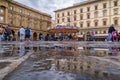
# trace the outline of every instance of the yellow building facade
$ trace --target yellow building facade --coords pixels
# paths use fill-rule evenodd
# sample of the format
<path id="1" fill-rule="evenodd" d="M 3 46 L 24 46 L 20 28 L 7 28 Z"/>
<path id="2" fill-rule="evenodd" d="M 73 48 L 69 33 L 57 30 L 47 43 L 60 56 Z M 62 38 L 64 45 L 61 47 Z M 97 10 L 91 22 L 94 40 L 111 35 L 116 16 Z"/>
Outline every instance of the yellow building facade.
<path id="1" fill-rule="evenodd" d="M 22 4 L 17 2 L 13 0 L 0 0 L 0 25 L 5 25 L 3 26 L 10 25 L 10 28 L 14 30 L 17 33 L 22 25 L 24 28 L 29 27 L 32 29 L 32 33 L 35 34 L 39 35 L 39 33 L 46 33 L 48 29 L 51 25 L 51 17 L 50 15 L 39 11 L 34 9 Z"/>
<path id="2" fill-rule="evenodd" d="M 95 36 L 97 37 L 102 36 L 107 36 L 109 26 L 112 24 L 114 24 L 115 29 L 119 32 L 120 32 L 120 18 L 119 20 L 120 16 L 120 0 L 88 0 L 86 1 L 85 1 L 75 4 L 72 6 L 66 8 L 60 9 L 55 11 L 55 19 L 56 25 L 64 23 L 67 25 L 77 26 L 79 29 L 79 33 L 77 34 L 79 37 L 83 37 L 84 34 L 92 30 L 96 31 L 95 32 Z"/>

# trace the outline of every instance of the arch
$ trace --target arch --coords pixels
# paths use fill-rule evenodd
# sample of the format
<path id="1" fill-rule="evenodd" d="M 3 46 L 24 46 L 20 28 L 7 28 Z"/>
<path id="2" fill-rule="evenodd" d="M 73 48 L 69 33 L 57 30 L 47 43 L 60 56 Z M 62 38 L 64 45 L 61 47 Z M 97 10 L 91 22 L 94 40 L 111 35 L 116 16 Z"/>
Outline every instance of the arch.
<path id="1" fill-rule="evenodd" d="M 37 36 L 38 36 L 36 32 L 34 32 L 33 35 L 33 40 L 36 41 L 37 40 Z"/>

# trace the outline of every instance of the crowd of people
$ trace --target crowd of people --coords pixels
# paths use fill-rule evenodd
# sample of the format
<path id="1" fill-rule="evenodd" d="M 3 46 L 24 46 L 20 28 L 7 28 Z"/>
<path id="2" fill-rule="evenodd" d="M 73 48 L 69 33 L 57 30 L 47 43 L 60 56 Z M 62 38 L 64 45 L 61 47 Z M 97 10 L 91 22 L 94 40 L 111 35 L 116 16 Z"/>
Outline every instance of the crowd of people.
<path id="1" fill-rule="evenodd" d="M 113 24 L 109 27 L 108 32 L 108 34 L 107 41 L 118 42 L 120 41 L 120 32 L 119 32 L 115 29 Z"/>
<path id="2" fill-rule="evenodd" d="M 60 32 L 61 33 L 55 34 L 44 34 L 40 33 L 39 35 L 39 39 L 36 38 L 38 38 L 37 36 L 37 32 L 35 36 L 34 34 L 35 38 L 34 36 L 33 38 L 32 31 L 29 27 L 25 28 L 22 26 L 21 26 L 18 32 L 18 35 L 17 35 L 20 41 L 28 41 L 33 39 L 33 40 L 48 41 L 64 41 L 62 40 L 66 41 L 73 40 L 78 40 L 78 37 L 74 35 L 70 34 L 64 34 Z M 13 30 L 8 26 L 10 25 L 8 25 L 4 27 L 5 26 L 0 25 L 0 41 L 16 41 L 16 38 L 14 30 Z M 120 32 L 116 32 L 118 31 L 114 28 L 114 25 L 111 25 L 108 30 L 108 35 L 106 39 L 108 41 L 113 41 L 111 42 L 120 41 Z M 95 32 L 96 31 L 92 30 L 89 32 L 85 34 L 87 35 L 83 35 L 83 40 L 86 41 L 94 41 L 94 38 Z"/>
<path id="3" fill-rule="evenodd" d="M 39 35 L 39 39 L 37 36 L 37 32 L 36 35 L 35 34 L 33 38 L 32 31 L 29 27 L 25 28 L 22 26 L 20 28 L 17 34 L 18 34 L 16 38 L 16 36 L 14 30 L 11 29 L 9 25 L 8 25 L 5 27 L 1 25 L 0 26 L 0 41 L 16 41 L 16 39 L 17 37 L 19 41 L 28 41 L 33 39 L 33 40 L 48 41 L 61 41 L 66 40 L 67 41 L 71 40 L 75 40 L 75 34 L 74 36 L 71 34 L 64 34 L 64 35 L 61 33 L 56 34 L 58 35 L 54 34 L 44 34 L 40 33 Z"/>
<path id="4" fill-rule="evenodd" d="M 63 41 L 64 40 L 65 41 L 76 40 L 76 36 L 70 35 L 72 34 L 67 34 L 63 35 L 62 33 L 58 33 L 58 35 L 53 34 L 49 35 L 51 34 L 46 34 L 45 36 L 41 33 L 40 32 L 39 39 L 39 40 L 44 41 Z"/>
<path id="5" fill-rule="evenodd" d="M 8 25 L 5 27 L 1 25 L 0 26 L 0 41 L 4 40 L 5 41 L 12 41 L 10 40 L 15 41 L 15 34 L 14 30 L 10 29 L 9 25 Z"/>

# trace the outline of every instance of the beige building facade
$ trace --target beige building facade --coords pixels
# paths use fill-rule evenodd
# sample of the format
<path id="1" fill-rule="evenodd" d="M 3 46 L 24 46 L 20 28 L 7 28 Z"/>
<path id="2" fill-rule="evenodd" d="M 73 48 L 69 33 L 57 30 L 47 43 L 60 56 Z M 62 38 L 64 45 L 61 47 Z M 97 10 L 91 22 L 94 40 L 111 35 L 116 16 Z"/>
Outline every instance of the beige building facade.
<path id="1" fill-rule="evenodd" d="M 76 34 L 80 37 L 83 37 L 84 34 L 92 30 L 96 31 L 95 32 L 95 36 L 107 36 L 109 26 L 112 24 L 114 24 L 115 28 L 119 33 L 120 31 L 120 22 L 119 24 L 120 20 L 120 0 L 86 0 L 88 1 L 84 1 L 80 3 L 75 4 L 72 6 L 66 8 L 60 9 L 55 11 L 55 19 L 56 25 L 58 24 L 65 23 L 67 25 L 77 26 L 79 29 L 79 33 Z"/>
<path id="2" fill-rule="evenodd" d="M 39 33 L 46 33 L 49 26 L 50 28 L 51 24 L 51 17 L 50 15 L 39 11 L 34 9 L 22 4 L 17 2 L 13 0 L 0 0 L 0 25 L 10 25 L 10 28 L 14 30 L 17 33 L 21 26 L 25 27 L 23 28 L 30 27 L 32 29 L 32 33 L 34 34 L 38 33 L 36 34 L 39 35 Z"/>

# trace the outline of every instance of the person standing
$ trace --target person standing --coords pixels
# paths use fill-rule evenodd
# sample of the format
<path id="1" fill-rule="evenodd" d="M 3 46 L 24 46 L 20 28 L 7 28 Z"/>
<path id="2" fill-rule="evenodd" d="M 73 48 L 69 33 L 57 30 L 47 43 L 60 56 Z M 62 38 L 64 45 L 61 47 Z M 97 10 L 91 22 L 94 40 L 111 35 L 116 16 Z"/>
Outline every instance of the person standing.
<path id="1" fill-rule="evenodd" d="M 32 32 L 31 28 L 29 28 L 30 30 L 30 40 L 32 40 Z"/>
<path id="2" fill-rule="evenodd" d="M 61 32 L 57 35 L 59 36 L 59 40 L 62 41 L 63 40 L 63 36 Z"/>
<path id="3" fill-rule="evenodd" d="M 39 39 L 40 41 L 44 40 L 43 35 L 41 32 L 39 35 Z"/>
<path id="4" fill-rule="evenodd" d="M 107 40 L 110 41 L 111 41 L 112 33 L 114 31 L 116 31 L 113 24 L 109 27 L 108 32 L 108 36 Z"/>
<path id="5" fill-rule="evenodd" d="M 9 25 L 5 27 L 5 32 L 6 32 L 5 36 L 5 40 L 10 41 L 10 38 L 11 30 L 9 26 Z"/>
<path id="6" fill-rule="evenodd" d="M 93 29 L 90 33 L 90 41 L 94 41 L 94 35 L 95 33 Z"/>
<path id="7" fill-rule="evenodd" d="M 30 39 L 30 28 L 28 26 L 25 31 L 25 35 L 26 41 L 29 41 Z"/>
<path id="8" fill-rule="evenodd" d="M 49 41 L 49 34 L 46 34 L 45 39 L 45 41 Z"/>
<path id="9" fill-rule="evenodd" d="M 22 25 L 19 31 L 20 37 L 20 41 L 24 41 L 25 39 L 25 30 L 23 26 Z"/>
<path id="10" fill-rule="evenodd" d="M 2 39 L 4 36 L 3 37 L 4 31 L 4 30 L 1 24 L 0 26 L 0 41 L 2 41 Z"/>

